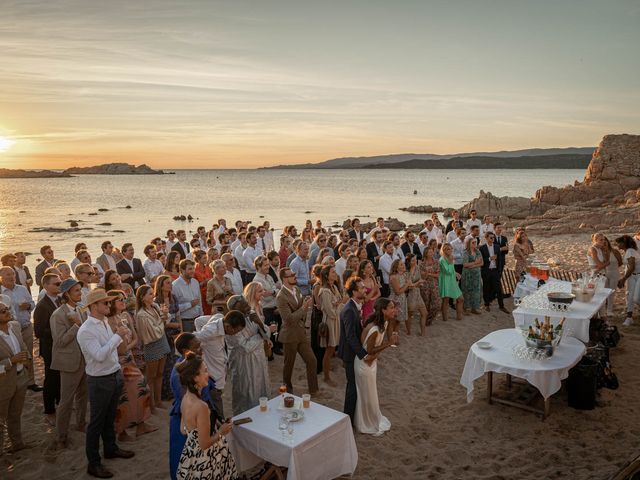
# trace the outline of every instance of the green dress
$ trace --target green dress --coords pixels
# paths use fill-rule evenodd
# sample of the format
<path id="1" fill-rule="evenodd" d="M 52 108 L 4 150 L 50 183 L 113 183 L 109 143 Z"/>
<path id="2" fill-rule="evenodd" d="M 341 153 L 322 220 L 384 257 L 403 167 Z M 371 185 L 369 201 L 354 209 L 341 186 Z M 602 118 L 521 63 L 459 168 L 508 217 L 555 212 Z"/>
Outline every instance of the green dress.
<path id="1" fill-rule="evenodd" d="M 478 268 L 463 268 L 461 282 L 461 286 L 464 297 L 464 307 L 468 309 L 479 309 L 481 304 L 482 292 L 481 268 L 477 267 Z M 482 256 L 478 249 L 474 256 L 465 250 L 462 258 L 463 264 L 470 263 L 476 261 Z"/>
<path id="2" fill-rule="evenodd" d="M 440 297 L 442 298 L 449 297 L 447 298 L 457 299 L 462 293 L 458 285 L 455 273 L 454 265 L 448 261 L 445 257 L 441 257 L 439 261 L 440 265 L 440 273 L 438 282 Z"/>

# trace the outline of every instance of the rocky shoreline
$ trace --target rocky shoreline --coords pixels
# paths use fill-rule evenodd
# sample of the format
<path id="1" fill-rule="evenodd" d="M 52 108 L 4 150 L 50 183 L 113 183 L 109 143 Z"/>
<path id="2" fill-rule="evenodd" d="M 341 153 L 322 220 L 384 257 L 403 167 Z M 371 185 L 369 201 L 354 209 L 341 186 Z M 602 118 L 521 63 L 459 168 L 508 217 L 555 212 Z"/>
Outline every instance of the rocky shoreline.
<path id="1" fill-rule="evenodd" d="M 69 174 L 64 172 L 58 172 L 50 170 L 37 170 L 11 169 L 6 169 L 2 168 L 0 171 L 0 179 L 7 178 L 5 179 L 28 178 L 69 178 L 73 176 Z"/>
<path id="2" fill-rule="evenodd" d="M 616 233 L 640 230 L 640 135 L 621 134 L 617 135 L 606 135 L 594 152 L 583 181 L 563 187 L 544 186 L 537 190 L 533 198 L 521 197 L 498 197 L 489 192 L 481 191 L 477 197 L 459 209 L 463 218 L 468 217 L 471 210 L 475 209 L 479 217 L 490 215 L 510 227 L 523 226 L 530 232 L 541 235 L 591 233 L 598 231 Z M 416 213 L 427 213 L 447 210 L 427 205 L 399 209 Z"/>
<path id="3" fill-rule="evenodd" d="M 110 164 L 105 164 L 88 167 L 70 167 L 63 172 L 72 175 L 88 174 L 107 175 L 161 175 L 166 173 L 161 170 L 155 170 L 144 164 L 137 166 L 125 163 L 108 163 Z"/>

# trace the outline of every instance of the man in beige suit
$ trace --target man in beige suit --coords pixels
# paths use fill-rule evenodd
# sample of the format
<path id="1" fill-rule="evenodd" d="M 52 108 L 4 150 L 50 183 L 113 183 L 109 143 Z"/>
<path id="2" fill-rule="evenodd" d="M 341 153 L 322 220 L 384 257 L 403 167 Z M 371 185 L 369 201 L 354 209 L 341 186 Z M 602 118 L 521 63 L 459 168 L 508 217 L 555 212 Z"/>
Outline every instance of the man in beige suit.
<path id="1" fill-rule="evenodd" d="M 76 413 L 76 428 L 80 431 L 84 432 L 86 424 L 87 396 L 87 388 L 84 359 L 76 339 L 76 335 L 83 319 L 78 306 L 82 296 L 82 285 L 74 279 L 67 279 L 59 286 L 63 304 L 53 312 L 50 318 L 50 324 L 53 343 L 51 368 L 60 371 L 60 402 L 57 408 L 56 423 L 56 435 L 59 449 L 68 447 L 68 433 L 71 413 L 75 397 Z"/>
<path id="2" fill-rule="evenodd" d="M 297 354 L 301 356 L 306 364 L 307 378 L 309 393 L 318 394 L 317 367 L 317 361 L 311 348 L 310 341 L 306 333 L 305 324 L 307 313 L 311 305 L 311 296 L 305 299 L 296 284 L 296 276 L 290 268 L 286 267 L 280 270 L 280 276 L 283 286 L 275 299 L 282 321 L 282 326 L 278 338 L 284 348 L 284 360 L 283 381 L 286 385 L 288 392 L 293 393 L 291 378 Z"/>
<path id="3" fill-rule="evenodd" d="M 27 347 L 22 338 L 20 323 L 11 320 L 12 316 L 9 306 L 4 303 L 0 303 L 0 457 L 2 453 L 2 448 L 4 441 L 4 429 L 6 425 L 11 443 L 10 452 L 14 452 L 27 448 L 22 440 L 21 429 L 21 418 L 29 376 L 27 369 L 29 358 Z"/>

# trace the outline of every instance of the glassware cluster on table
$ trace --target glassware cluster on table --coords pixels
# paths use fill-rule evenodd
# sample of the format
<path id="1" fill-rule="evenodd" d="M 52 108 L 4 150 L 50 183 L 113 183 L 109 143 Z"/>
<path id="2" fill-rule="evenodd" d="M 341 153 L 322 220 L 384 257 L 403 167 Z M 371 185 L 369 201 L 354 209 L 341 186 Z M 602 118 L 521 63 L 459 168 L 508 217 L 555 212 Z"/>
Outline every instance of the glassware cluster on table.
<path id="1" fill-rule="evenodd" d="M 281 433 L 283 442 L 293 445 L 294 425 L 294 421 L 291 419 L 290 414 L 282 410 L 278 416 L 278 424 L 277 422 L 278 429 Z M 268 397 L 260 397 L 259 402 L 259 412 L 268 412 Z M 287 395 L 287 388 L 285 384 L 282 384 L 279 388 L 280 399 L 283 407 L 284 405 L 284 400 Z M 306 409 L 310 408 L 310 404 L 311 396 L 308 394 L 302 394 L 302 408 Z"/>

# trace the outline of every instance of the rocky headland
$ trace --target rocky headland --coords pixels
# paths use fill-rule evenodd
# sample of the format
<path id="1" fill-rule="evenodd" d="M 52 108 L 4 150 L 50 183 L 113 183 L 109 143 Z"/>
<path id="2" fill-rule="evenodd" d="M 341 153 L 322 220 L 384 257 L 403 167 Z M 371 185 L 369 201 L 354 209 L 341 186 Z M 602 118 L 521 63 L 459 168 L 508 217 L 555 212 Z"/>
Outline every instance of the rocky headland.
<path id="1" fill-rule="evenodd" d="M 58 172 L 50 170 L 35 170 L 13 169 L 6 169 L 2 168 L 0 171 L 0 178 L 6 178 L 10 179 L 21 178 L 68 178 L 72 176 L 65 172 Z"/>
<path id="2" fill-rule="evenodd" d="M 459 209 L 463 218 L 469 215 L 470 210 L 475 209 L 479 216 L 489 214 L 510 226 L 525 226 L 527 230 L 539 234 L 571 234 L 600 231 L 609 232 L 635 231 L 640 228 L 640 135 L 619 134 L 621 135 L 606 135 L 594 152 L 583 181 L 563 187 L 544 186 L 537 190 L 533 198 L 519 197 L 498 197 L 488 192 L 480 191 L 479 196 Z"/>
<path id="3" fill-rule="evenodd" d="M 112 175 L 143 175 L 164 174 L 165 172 L 161 170 L 155 170 L 144 164 L 137 166 L 125 163 L 108 163 L 110 164 L 105 164 L 88 167 L 70 167 L 63 172 L 70 175 L 83 174 Z"/>

